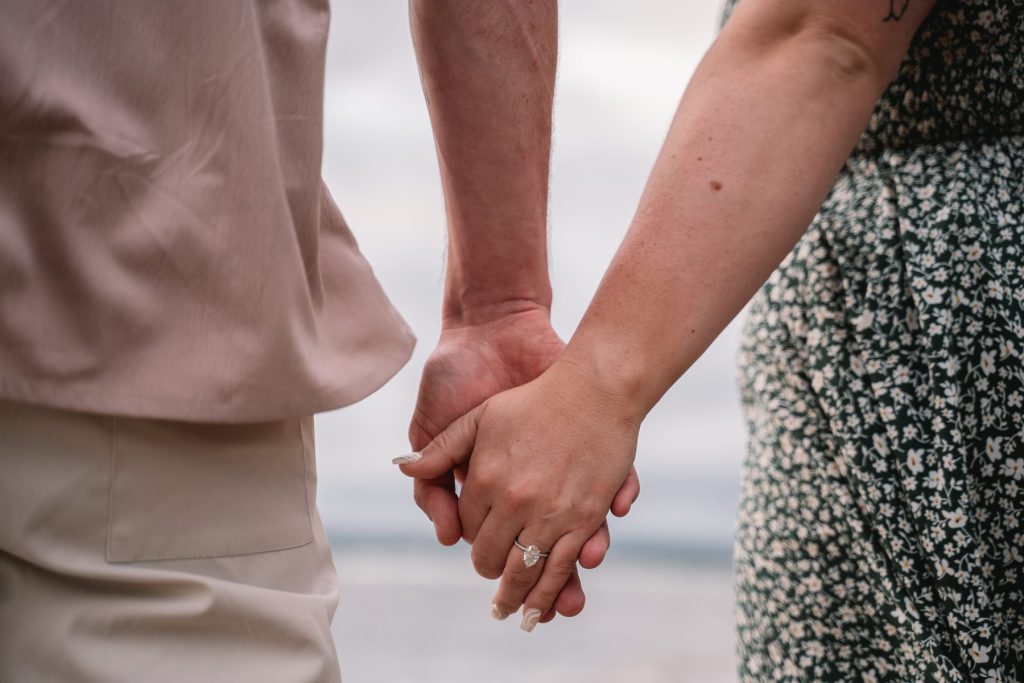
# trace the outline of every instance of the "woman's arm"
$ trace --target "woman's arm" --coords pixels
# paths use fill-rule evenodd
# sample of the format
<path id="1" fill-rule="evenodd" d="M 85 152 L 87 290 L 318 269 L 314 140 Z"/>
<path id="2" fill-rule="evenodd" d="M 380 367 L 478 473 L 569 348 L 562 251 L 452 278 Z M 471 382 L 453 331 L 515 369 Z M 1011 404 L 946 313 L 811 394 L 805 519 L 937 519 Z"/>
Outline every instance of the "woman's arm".
<path id="1" fill-rule="evenodd" d="M 537 612 L 544 614 L 567 577 L 583 542 L 597 526 L 632 463 L 640 421 L 661 396 L 713 340 L 768 276 L 807 228 L 868 120 L 876 101 L 893 78 L 915 32 L 933 4 L 926 0 L 911 0 L 900 20 L 887 20 L 889 0 L 744 0 L 697 70 L 681 102 L 630 229 L 564 356 L 533 383 L 495 397 L 453 425 L 424 450 L 421 462 L 402 468 L 411 476 L 430 476 L 474 455 L 458 507 L 464 529 L 476 535 L 473 558 L 480 573 L 503 577 L 494 602 L 506 612 L 524 604 L 524 628 L 532 627 Z M 525 568 L 519 550 L 508 551 L 515 536 L 552 552 L 542 567 Z"/>
<path id="2" fill-rule="evenodd" d="M 684 95 L 629 231 L 563 358 L 578 366 L 641 419 L 734 317 L 806 230 L 866 125 L 877 100 L 894 77 L 916 29 L 933 3 L 911 0 L 901 21 L 887 21 L 889 0 L 744 0 L 700 65 Z"/>

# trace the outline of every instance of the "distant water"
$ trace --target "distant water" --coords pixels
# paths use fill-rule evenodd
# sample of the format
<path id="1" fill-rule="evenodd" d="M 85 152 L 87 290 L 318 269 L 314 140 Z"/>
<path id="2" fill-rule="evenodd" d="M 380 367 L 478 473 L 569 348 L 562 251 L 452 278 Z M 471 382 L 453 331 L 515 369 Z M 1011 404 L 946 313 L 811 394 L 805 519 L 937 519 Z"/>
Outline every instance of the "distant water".
<path id="1" fill-rule="evenodd" d="M 632 537 L 625 541 L 613 542 L 609 556 L 635 564 L 669 567 L 681 566 L 725 572 L 731 571 L 732 543 L 717 538 L 708 540 L 685 539 L 678 543 L 658 543 Z M 414 535 L 400 534 L 343 533 L 327 528 L 331 545 L 337 551 L 354 555 L 361 554 L 391 553 L 422 556 L 427 561 L 441 557 L 461 556 L 465 553 L 468 563 L 468 547 L 462 544 L 453 549 L 441 546 L 435 541 L 431 531 L 432 527 L 425 522 L 423 533 Z M 612 519 L 613 529 L 622 521 Z"/>
<path id="2" fill-rule="evenodd" d="M 335 558 L 342 584 L 341 603 L 334 627 L 346 683 L 613 683 L 734 683 L 731 576 L 726 562 L 708 557 L 695 564 L 653 552 L 617 547 L 599 569 L 583 573 L 588 606 L 580 616 L 541 625 L 530 635 L 519 630 L 517 616 L 495 623 L 488 614 L 495 583 L 478 577 L 470 566 L 467 547 L 443 548 L 339 539 Z"/>

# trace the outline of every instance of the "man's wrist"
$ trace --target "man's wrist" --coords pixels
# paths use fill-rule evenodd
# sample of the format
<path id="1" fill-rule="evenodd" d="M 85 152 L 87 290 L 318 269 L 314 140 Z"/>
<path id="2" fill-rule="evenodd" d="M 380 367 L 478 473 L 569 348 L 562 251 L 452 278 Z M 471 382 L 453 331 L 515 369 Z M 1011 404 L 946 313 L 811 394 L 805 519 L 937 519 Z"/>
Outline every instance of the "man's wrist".
<path id="1" fill-rule="evenodd" d="M 551 299 L 550 287 L 546 291 L 502 296 L 488 297 L 477 295 L 470 297 L 462 297 L 446 294 L 442 314 L 442 329 L 486 325 L 504 320 L 518 318 L 524 315 L 541 315 L 550 319 Z"/>

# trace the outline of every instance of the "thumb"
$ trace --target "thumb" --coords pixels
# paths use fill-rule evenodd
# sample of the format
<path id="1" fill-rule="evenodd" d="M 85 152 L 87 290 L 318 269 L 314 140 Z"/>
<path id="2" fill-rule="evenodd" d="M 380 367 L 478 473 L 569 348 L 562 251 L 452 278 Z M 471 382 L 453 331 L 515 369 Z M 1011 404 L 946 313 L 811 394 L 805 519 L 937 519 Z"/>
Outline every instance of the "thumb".
<path id="1" fill-rule="evenodd" d="M 476 438 L 479 420 L 484 405 L 483 403 L 453 422 L 420 451 L 397 457 L 392 460 L 408 476 L 420 479 L 429 479 L 436 478 L 450 471 L 453 467 L 466 463 L 472 453 Z"/>

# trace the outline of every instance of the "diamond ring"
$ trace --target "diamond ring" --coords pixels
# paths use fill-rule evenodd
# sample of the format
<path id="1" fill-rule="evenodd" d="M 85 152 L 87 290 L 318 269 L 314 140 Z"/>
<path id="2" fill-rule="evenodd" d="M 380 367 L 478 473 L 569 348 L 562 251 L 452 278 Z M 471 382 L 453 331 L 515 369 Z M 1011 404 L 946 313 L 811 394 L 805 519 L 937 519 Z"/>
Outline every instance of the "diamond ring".
<path id="1" fill-rule="evenodd" d="M 517 537 L 514 541 L 515 546 L 523 552 L 523 561 L 526 567 L 531 567 L 537 563 L 541 558 L 545 558 L 549 556 L 550 552 L 543 552 L 535 545 L 524 546 Z"/>

